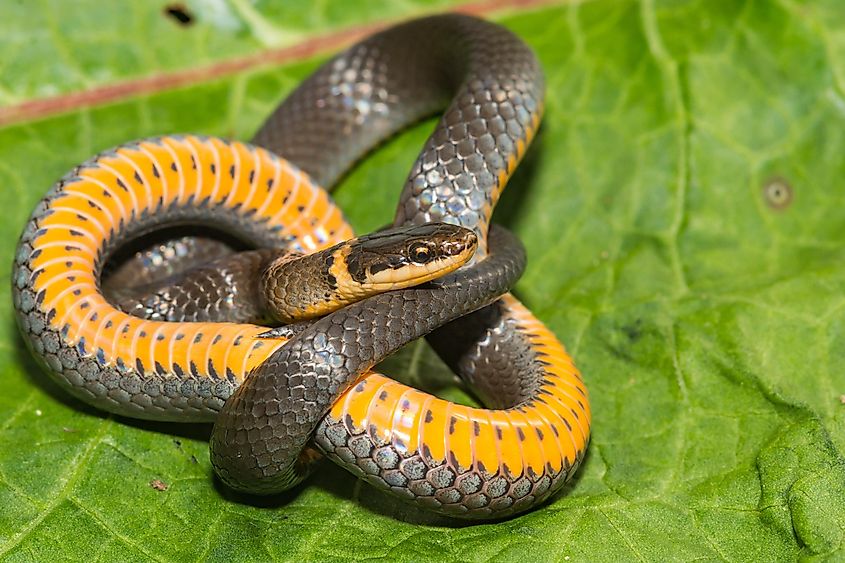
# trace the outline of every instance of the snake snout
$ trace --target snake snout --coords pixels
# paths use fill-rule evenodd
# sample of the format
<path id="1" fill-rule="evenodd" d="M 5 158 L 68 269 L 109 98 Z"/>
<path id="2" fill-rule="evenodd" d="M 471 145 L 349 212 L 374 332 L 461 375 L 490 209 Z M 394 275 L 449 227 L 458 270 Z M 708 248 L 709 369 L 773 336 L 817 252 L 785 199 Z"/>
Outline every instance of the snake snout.
<path id="1" fill-rule="evenodd" d="M 461 227 L 456 227 L 458 231 L 453 239 L 444 241 L 442 245 L 444 254 L 451 256 L 459 255 L 464 252 L 474 253 L 478 245 L 478 238 L 474 231 Z"/>

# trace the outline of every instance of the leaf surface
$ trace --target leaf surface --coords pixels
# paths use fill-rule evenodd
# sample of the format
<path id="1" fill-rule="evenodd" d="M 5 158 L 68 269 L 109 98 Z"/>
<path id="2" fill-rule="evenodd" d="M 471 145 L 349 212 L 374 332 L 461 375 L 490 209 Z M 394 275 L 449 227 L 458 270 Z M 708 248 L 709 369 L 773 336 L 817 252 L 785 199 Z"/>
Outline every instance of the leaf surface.
<path id="1" fill-rule="evenodd" d="M 845 189 L 845 6 L 838 0 L 597 0 L 583 3 L 547 4 L 491 14 L 534 46 L 547 72 L 547 109 L 541 132 L 509 187 L 495 217 L 523 238 L 531 262 L 516 292 L 570 349 L 590 388 L 595 430 L 586 463 L 571 485 L 544 507 L 508 521 L 472 526 L 436 519 L 395 502 L 329 463 L 303 487 L 286 495 L 252 505 L 218 487 L 211 478 L 206 427 L 144 423 L 103 415 L 67 397 L 41 374 L 16 333 L 7 281 L 0 286 L 0 560 L 305 560 L 381 558 L 415 560 L 768 560 L 845 558 Z M 193 22 L 182 26 L 153 2 L 101 3 L 4 2 L 0 10 L 0 107 L 52 95 L 68 95 L 164 73 L 176 73 L 297 43 L 351 26 L 415 15 L 450 2 L 414 0 L 376 11 L 364 2 L 334 3 L 202 0 L 185 4 Z M 131 139 L 179 131 L 248 138 L 278 101 L 325 58 L 319 55 L 279 66 L 252 67 L 173 88 L 110 100 L 0 127 L 0 263 L 10 265 L 18 236 L 35 203 L 60 175 L 98 151 Z M 400 185 L 433 122 L 428 121 L 400 135 L 361 164 L 336 190 L 336 198 L 360 233 L 390 221 Z M 443 395 L 465 401 L 467 396 L 449 386 L 445 368 L 425 346 L 413 344 L 387 362 L 386 371 L 417 383 L 434 374 Z"/>

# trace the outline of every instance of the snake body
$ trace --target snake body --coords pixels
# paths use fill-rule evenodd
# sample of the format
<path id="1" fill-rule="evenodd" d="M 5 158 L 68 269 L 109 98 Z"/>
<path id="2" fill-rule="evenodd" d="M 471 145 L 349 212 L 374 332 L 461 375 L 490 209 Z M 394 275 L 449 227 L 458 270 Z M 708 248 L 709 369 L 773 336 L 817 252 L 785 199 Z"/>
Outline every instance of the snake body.
<path id="1" fill-rule="evenodd" d="M 168 136 L 124 145 L 82 164 L 57 183 L 37 206 L 22 235 L 14 265 L 13 294 L 19 324 L 30 348 L 54 379 L 74 395 L 100 408 L 129 416 L 168 420 L 215 420 L 211 459 L 224 482 L 243 490 L 270 492 L 289 486 L 301 477 L 299 452 L 310 439 L 325 455 L 370 483 L 431 510 L 472 518 L 502 517 L 534 506 L 562 487 L 582 462 L 590 434 L 590 405 L 579 373 L 555 336 L 510 294 L 497 299 L 517 278 L 525 261 L 519 245 L 505 232 L 488 231 L 490 215 L 501 192 L 539 125 L 543 94 L 542 73 L 532 51 L 506 29 L 467 16 L 445 15 L 413 21 L 374 35 L 332 59 L 304 82 L 265 123 L 253 141 L 269 150 L 213 138 Z M 255 247 L 285 247 L 307 254 L 351 238 L 351 230 L 319 184 L 329 185 L 376 144 L 408 124 L 443 107 L 447 108 L 413 167 L 404 188 L 394 225 L 451 222 L 475 230 L 478 240 L 475 263 L 426 285 L 373 296 L 333 313 L 290 335 L 268 334 L 266 327 L 240 322 L 166 322 L 129 315 L 114 307 L 101 291 L 100 275 L 107 259 L 132 238 L 162 226 L 186 223 L 212 225 Z M 408 341 L 431 332 L 430 343 L 493 411 L 448 403 L 367 370 Z"/>

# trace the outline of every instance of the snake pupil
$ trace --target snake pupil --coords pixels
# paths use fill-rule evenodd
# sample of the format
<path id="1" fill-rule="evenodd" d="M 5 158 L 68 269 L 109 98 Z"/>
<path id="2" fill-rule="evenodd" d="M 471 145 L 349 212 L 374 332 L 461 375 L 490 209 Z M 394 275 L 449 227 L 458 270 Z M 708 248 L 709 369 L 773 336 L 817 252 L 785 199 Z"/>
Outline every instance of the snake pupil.
<path id="1" fill-rule="evenodd" d="M 410 256 L 413 261 L 418 264 L 424 264 L 430 261 L 432 257 L 432 253 L 428 247 L 423 244 L 418 243 L 411 246 L 410 251 Z"/>

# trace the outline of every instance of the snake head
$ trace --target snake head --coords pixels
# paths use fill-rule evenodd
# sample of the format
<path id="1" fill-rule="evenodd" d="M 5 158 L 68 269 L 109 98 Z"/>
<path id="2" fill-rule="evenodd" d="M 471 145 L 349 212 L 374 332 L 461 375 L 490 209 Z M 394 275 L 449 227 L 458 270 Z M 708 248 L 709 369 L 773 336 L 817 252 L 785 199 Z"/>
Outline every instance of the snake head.
<path id="1" fill-rule="evenodd" d="M 418 226 L 411 226 L 389 229 L 346 241 L 319 252 L 305 256 L 289 256 L 278 259 L 265 269 L 258 283 L 265 309 L 274 319 L 286 323 L 292 323 L 321 316 L 357 301 L 385 291 L 408 288 L 443 276 L 463 265 L 471 259 L 478 246 L 477 236 L 469 229 L 445 223 L 431 223 Z"/>
<path id="2" fill-rule="evenodd" d="M 381 231 L 349 241 L 348 251 L 343 253 L 345 265 L 352 282 L 368 291 L 384 291 L 409 287 L 435 279 L 455 270 L 469 261 L 477 248 L 478 240 L 473 231 L 459 226 L 443 223 L 429 223 L 421 225 L 393 228 Z"/>

